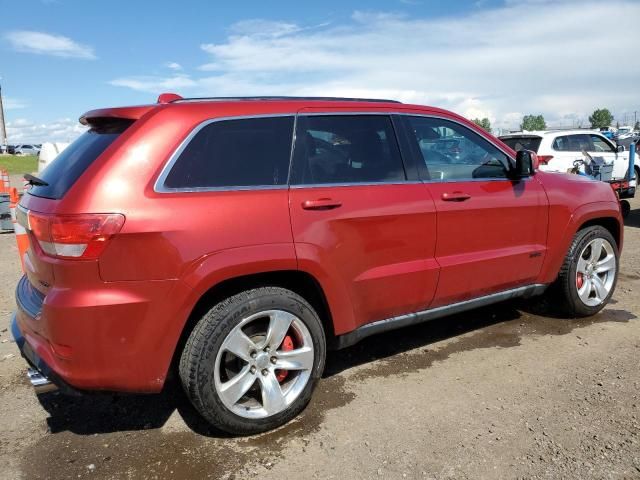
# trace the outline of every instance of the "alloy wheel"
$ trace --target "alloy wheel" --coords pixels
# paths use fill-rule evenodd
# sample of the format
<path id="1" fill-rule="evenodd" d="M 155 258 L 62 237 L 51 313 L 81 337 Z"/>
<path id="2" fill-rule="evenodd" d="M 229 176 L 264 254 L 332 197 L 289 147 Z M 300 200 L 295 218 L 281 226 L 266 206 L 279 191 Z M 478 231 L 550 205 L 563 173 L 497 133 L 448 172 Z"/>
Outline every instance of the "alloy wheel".
<path id="1" fill-rule="evenodd" d="M 608 240 L 601 238 L 595 238 L 588 243 L 582 251 L 578 259 L 576 273 L 576 284 L 578 296 L 583 303 L 588 306 L 597 306 L 604 302 L 613 287 L 616 275 L 617 262 L 614 248 Z"/>
<path id="2" fill-rule="evenodd" d="M 269 417 L 286 410 L 300 395 L 310 378 L 314 362 L 314 350 L 311 334 L 302 320 L 292 313 L 282 310 L 269 310 L 254 314 L 244 319 L 227 335 L 216 356 L 214 379 L 217 394 L 226 407 L 237 415 L 247 418 L 258 419 Z"/>

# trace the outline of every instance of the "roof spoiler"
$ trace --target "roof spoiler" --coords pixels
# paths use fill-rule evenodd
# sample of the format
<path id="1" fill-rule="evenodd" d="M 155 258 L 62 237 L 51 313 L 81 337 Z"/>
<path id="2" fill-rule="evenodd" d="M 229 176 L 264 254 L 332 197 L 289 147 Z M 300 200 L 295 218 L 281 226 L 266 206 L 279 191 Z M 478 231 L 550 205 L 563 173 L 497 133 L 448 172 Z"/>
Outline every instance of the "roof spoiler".
<path id="1" fill-rule="evenodd" d="M 123 107 L 99 109 L 89 111 L 82 115 L 79 120 L 82 125 L 90 125 L 102 120 L 109 119 L 115 120 L 120 119 L 135 121 L 154 108 L 155 108 L 155 104 L 150 105 L 127 107 Z"/>

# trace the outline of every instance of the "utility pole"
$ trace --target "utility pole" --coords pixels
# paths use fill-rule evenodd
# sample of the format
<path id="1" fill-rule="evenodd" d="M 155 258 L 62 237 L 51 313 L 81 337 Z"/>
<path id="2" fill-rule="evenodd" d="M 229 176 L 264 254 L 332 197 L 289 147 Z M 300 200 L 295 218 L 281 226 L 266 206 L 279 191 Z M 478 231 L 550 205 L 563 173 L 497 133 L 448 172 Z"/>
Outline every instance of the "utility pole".
<path id="1" fill-rule="evenodd" d="M 7 143 L 7 138 L 3 107 L 2 98 L 1 85 L 0 87 L 0 145 L 6 145 Z"/>

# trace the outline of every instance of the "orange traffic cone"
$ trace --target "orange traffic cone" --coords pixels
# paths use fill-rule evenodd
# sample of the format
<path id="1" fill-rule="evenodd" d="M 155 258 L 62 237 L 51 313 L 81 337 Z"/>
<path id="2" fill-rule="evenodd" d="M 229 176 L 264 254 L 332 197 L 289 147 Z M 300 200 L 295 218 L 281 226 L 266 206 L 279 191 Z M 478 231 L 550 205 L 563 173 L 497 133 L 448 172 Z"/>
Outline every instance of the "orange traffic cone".
<path id="1" fill-rule="evenodd" d="M 10 206 L 11 216 L 14 226 L 14 230 L 22 269 L 23 273 L 26 273 L 24 262 L 24 256 L 29 246 L 29 241 L 27 233 L 24 227 L 17 222 L 16 215 L 16 208 L 20 198 L 17 189 L 14 187 L 9 189 L 10 199 Z"/>
<path id="2" fill-rule="evenodd" d="M 0 193 L 7 193 L 9 188 L 9 185 L 8 176 L 5 169 L 1 169 L 0 172 Z"/>

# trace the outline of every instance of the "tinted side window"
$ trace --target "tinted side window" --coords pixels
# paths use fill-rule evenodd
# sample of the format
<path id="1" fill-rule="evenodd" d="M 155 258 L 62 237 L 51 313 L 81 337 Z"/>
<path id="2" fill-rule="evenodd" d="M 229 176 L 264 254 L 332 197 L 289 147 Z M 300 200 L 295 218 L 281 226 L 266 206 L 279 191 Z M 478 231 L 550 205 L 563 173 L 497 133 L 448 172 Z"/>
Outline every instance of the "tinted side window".
<path id="1" fill-rule="evenodd" d="M 321 116 L 300 116 L 298 120 L 292 182 L 294 184 L 370 183 L 402 181 L 406 179 L 401 157 L 390 117 L 381 115 L 323 115 Z"/>
<path id="2" fill-rule="evenodd" d="M 530 136 L 526 137 L 499 137 L 503 142 L 516 151 L 523 150 L 531 150 L 537 152 L 541 143 L 542 137 L 538 137 Z"/>
<path id="3" fill-rule="evenodd" d="M 454 122 L 438 118 L 407 116 L 407 123 L 411 139 L 415 139 L 416 147 L 415 151 L 419 154 L 418 164 L 423 178 L 442 181 L 487 178 L 506 178 L 509 161 L 507 155 L 479 135 L 468 128 Z"/>
<path id="4" fill-rule="evenodd" d="M 584 150 L 589 151 L 593 151 L 593 147 L 589 135 L 585 134 L 575 134 L 573 135 L 561 136 L 556 138 L 552 144 L 552 148 L 557 151 L 580 152 Z"/>
<path id="5" fill-rule="evenodd" d="M 610 153 L 617 152 L 608 142 L 606 142 L 604 138 L 598 135 L 594 134 L 590 134 L 593 146 L 593 151 L 597 152 Z"/>
<path id="6" fill-rule="evenodd" d="M 555 138 L 552 144 L 552 148 L 557 151 L 568 151 L 569 140 L 569 136 L 560 136 Z"/>
<path id="7" fill-rule="evenodd" d="M 197 188 L 286 185 L 287 181 L 294 120 L 293 116 L 214 121 L 203 127 L 191 140 L 175 162 L 163 185 L 168 188 Z"/>

